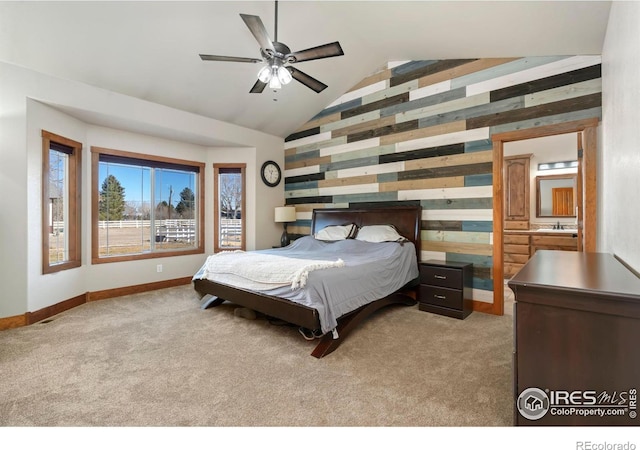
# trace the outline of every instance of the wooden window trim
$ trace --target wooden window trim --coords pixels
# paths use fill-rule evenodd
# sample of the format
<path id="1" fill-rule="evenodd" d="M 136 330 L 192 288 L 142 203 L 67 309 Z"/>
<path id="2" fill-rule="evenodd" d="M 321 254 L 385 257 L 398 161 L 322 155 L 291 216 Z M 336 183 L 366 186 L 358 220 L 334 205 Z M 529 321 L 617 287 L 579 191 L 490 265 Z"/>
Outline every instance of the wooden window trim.
<path id="1" fill-rule="evenodd" d="M 42 144 L 42 187 L 41 191 L 42 199 L 41 209 L 42 215 L 42 274 L 48 274 L 70 269 L 81 266 L 81 222 L 82 218 L 81 211 L 81 170 L 82 148 L 81 143 L 47 131 L 41 130 Z M 49 157 L 51 142 L 61 144 L 72 149 L 69 160 L 68 177 L 69 182 L 68 189 L 69 202 L 67 224 L 68 222 L 68 261 L 57 264 L 50 264 L 49 259 L 49 225 L 46 219 L 49 214 L 49 173 L 50 168 Z"/>
<path id="2" fill-rule="evenodd" d="M 92 146 L 91 151 L 92 160 L 91 165 L 91 218 L 92 240 L 91 244 L 92 264 L 98 264 L 180 256 L 204 253 L 204 219 L 205 207 L 204 200 L 205 172 L 205 163 L 174 158 L 143 154 L 107 148 Z M 164 251 L 158 251 L 138 254 L 104 257 L 99 257 L 99 189 L 98 185 L 99 175 L 99 159 L 101 154 L 166 163 L 199 168 L 198 187 L 198 247 L 186 250 Z"/>
<path id="3" fill-rule="evenodd" d="M 246 250 L 246 163 L 213 163 L 214 173 L 214 254 L 220 251 L 229 250 L 229 248 L 221 248 L 220 246 L 218 229 L 219 225 L 219 209 L 218 186 L 219 172 L 221 168 L 240 169 L 241 176 L 242 190 L 241 210 L 242 212 L 241 219 L 242 223 L 241 240 L 240 250 Z"/>

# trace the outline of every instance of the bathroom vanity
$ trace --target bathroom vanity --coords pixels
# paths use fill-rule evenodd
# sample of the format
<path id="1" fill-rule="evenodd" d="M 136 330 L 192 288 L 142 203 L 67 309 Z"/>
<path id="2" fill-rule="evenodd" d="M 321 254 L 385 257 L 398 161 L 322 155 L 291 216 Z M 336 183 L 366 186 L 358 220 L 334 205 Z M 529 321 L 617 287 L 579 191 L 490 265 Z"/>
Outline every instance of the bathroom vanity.
<path id="1" fill-rule="evenodd" d="M 577 251 L 578 242 L 576 229 L 570 229 L 565 229 L 518 230 L 503 230 L 504 250 L 504 278 L 510 278 L 517 273 L 532 256 L 539 250 L 550 250 Z"/>

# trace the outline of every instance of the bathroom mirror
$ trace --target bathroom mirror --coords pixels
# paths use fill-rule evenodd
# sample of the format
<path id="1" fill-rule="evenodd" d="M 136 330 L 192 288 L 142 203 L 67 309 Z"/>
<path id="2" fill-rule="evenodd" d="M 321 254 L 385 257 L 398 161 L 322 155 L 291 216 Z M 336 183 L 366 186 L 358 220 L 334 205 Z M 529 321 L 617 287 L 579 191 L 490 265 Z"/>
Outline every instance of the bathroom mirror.
<path id="1" fill-rule="evenodd" d="M 564 174 L 560 175 L 536 176 L 536 199 L 537 206 L 536 213 L 537 217 L 576 217 L 576 174 Z"/>

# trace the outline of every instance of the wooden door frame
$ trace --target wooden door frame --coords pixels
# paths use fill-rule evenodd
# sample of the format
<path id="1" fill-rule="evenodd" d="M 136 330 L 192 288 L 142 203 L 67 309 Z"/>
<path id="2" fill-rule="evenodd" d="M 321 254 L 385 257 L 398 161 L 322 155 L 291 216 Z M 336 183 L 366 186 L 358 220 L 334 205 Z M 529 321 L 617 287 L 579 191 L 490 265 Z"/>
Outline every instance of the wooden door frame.
<path id="1" fill-rule="evenodd" d="M 504 207 L 503 202 L 504 191 L 503 170 L 504 143 L 522 140 L 571 133 L 582 133 L 583 157 L 582 179 L 584 180 L 584 196 L 582 212 L 583 223 L 579 223 L 579 229 L 586 230 L 583 234 L 583 248 L 585 252 L 596 252 L 596 224 L 597 188 L 596 184 L 597 128 L 599 121 L 598 117 L 575 121 L 500 133 L 492 135 L 493 149 L 493 282 L 493 302 L 492 313 L 498 315 L 504 315 L 504 264 L 503 253 L 504 249 L 503 238 Z"/>

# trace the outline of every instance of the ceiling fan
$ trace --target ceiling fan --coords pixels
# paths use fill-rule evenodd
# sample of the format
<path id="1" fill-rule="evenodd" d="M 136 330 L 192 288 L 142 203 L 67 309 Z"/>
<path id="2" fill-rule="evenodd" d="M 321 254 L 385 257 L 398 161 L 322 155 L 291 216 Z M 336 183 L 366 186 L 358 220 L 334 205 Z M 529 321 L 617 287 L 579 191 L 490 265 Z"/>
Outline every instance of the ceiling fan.
<path id="1" fill-rule="evenodd" d="M 212 61 L 258 63 L 263 61 L 267 64 L 258 72 L 258 79 L 249 92 L 254 93 L 262 93 L 266 86 L 277 90 L 294 79 L 316 92 L 319 93 L 325 89 L 327 85 L 296 68 L 289 65 L 300 62 L 345 55 L 338 41 L 295 52 L 291 51 L 287 45 L 277 41 L 278 19 L 278 1 L 275 1 L 275 27 L 274 40 L 271 40 L 259 16 L 239 14 L 259 44 L 262 59 L 255 58 L 199 54 L 200 58 L 204 61 Z"/>

